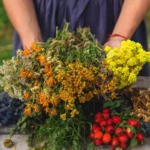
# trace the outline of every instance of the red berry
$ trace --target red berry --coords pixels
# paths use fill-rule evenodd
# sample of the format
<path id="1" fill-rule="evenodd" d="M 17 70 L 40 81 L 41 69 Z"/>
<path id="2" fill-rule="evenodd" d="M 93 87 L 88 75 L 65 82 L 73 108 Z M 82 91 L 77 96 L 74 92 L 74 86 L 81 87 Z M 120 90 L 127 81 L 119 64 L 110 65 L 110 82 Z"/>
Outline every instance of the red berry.
<path id="1" fill-rule="evenodd" d="M 138 120 L 137 122 L 137 126 L 138 128 L 142 125 L 141 124 Z"/>
<path id="2" fill-rule="evenodd" d="M 96 129 L 95 128 L 99 127 L 99 125 L 97 124 L 92 124 L 92 131 Z"/>
<path id="3" fill-rule="evenodd" d="M 114 137 L 111 142 L 111 145 L 115 147 L 117 147 L 119 145 L 119 141 L 117 137 Z"/>
<path id="4" fill-rule="evenodd" d="M 116 125 L 120 124 L 121 120 L 119 116 L 116 115 L 112 117 L 113 123 Z"/>
<path id="5" fill-rule="evenodd" d="M 141 133 L 137 133 L 136 136 L 136 137 L 138 141 L 139 142 L 143 141 L 144 137 L 145 136 Z"/>
<path id="6" fill-rule="evenodd" d="M 109 127 L 108 125 L 105 129 L 106 132 L 111 134 L 114 133 L 114 129 L 115 131 L 114 127 L 109 125 Z"/>
<path id="7" fill-rule="evenodd" d="M 138 121 L 133 119 L 129 120 L 128 121 L 128 125 L 135 127 L 139 126 L 138 125 Z"/>
<path id="8" fill-rule="evenodd" d="M 100 139 L 96 139 L 94 142 L 95 145 L 98 146 L 102 145 L 102 141 Z"/>
<path id="9" fill-rule="evenodd" d="M 112 125 L 113 122 L 111 118 L 107 120 L 107 124 L 110 125 Z"/>
<path id="10" fill-rule="evenodd" d="M 102 120 L 102 122 L 101 120 L 99 124 L 101 128 L 102 126 L 102 128 L 106 126 L 107 126 L 107 124 L 106 120 Z"/>
<path id="11" fill-rule="evenodd" d="M 108 144 L 111 140 L 111 135 L 108 133 L 104 133 L 102 138 L 102 142 L 106 144 Z"/>
<path id="12" fill-rule="evenodd" d="M 126 149 L 127 145 L 126 143 L 122 142 L 121 141 L 120 146 L 122 149 Z"/>
<path id="13" fill-rule="evenodd" d="M 93 133 L 95 133 L 101 130 L 100 127 L 96 127 L 93 131 Z"/>
<path id="14" fill-rule="evenodd" d="M 108 108 L 104 108 L 103 111 L 103 113 L 110 113 L 110 109 Z"/>
<path id="15" fill-rule="evenodd" d="M 104 134 L 100 131 L 99 131 L 95 133 L 94 134 L 94 138 L 97 139 L 101 139 L 103 135 Z"/>
<path id="16" fill-rule="evenodd" d="M 123 134 L 123 132 L 122 128 L 116 128 L 115 133 L 118 137 L 119 136 Z"/>
<path id="17" fill-rule="evenodd" d="M 91 139 L 95 138 L 94 137 L 94 133 L 91 133 L 89 137 Z"/>
<path id="18" fill-rule="evenodd" d="M 133 138 L 134 135 L 130 128 L 127 128 L 125 131 L 129 139 Z"/>
<path id="19" fill-rule="evenodd" d="M 95 122 L 97 123 L 101 121 L 102 119 L 102 112 L 97 112 L 95 115 Z"/>
<path id="20" fill-rule="evenodd" d="M 120 135 L 118 138 L 121 143 L 126 143 L 128 140 L 128 138 L 126 134 L 122 134 L 124 135 Z"/>
<path id="21" fill-rule="evenodd" d="M 108 113 L 104 113 L 103 112 L 102 117 L 104 120 L 108 120 L 110 118 L 110 114 Z"/>

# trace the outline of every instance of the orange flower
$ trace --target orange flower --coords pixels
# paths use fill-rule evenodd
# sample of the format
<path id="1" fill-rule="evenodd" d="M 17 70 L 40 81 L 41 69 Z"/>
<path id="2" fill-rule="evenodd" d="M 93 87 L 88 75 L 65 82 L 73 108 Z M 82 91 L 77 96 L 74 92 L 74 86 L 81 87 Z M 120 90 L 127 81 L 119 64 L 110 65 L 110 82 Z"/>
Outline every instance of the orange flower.
<path id="1" fill-rule="evenodd" d="M 41 64 L 45 62 L 45 56 L 41 56 L 43 55 L 39 56 L 38 56 L 37 60 L 38 58 L 38 60 Z"/>
<path id="2" fill-rule="evenodd" d="M 49 70 L 49 68 L 45 67 L 44 71 L 46 74 Z"/>
<path id="3" fill-rule="evenodd" d="M 26 106 L 27 108 L 31 108 L 32 106 L 31 102 L 30 104 L 29 102 Z"/>
<path id="4" fill-rule="evenodd" d="M 18 76 L 23 77 L 27 77 L 28 73 L 28 72 L 25 71 L 24 68 L 21 68 L 20 71 L 20 75 Z"/>
<path id="5" fill-rule="evenodd" d="M 40 112 L 39 111 L 39 108 L 36 104 L 35 106 L 33 106 L 35 114 L 36 113 Z"/>
<path id="6" fill-rule="evenodd" d="M 29 78 L 33 78 L 33 73 L 32 72 L 28 72 L 27 78 L 28 77 Z"/>
<path id="7" fill-rule="evenodd" d="M 46 113 L 49 113 L 50 111 L 49 107 L 46 107 L 45 110 Z"/>
<path id="8" fill-rule="evenodd" d="M 27 100 L 29 100 L 30 96 L 31 95 L 27 92 L 25 93 L 24 94 L 24 98 Z"/>
<path id="9" fill-rule="evenodd" d="M 50 113 L 52 116 L 56 116 L 57 114 L 57 110 L 54 108 L 53 107 L 50 111 Z"/>
<path id="10" fill-rule="evenodd" d="M 46 84 L 52 86 L 54 86 L 56 83 L 55 79 L 52 77 L 50 77 L 47 81 L 46 79 Z"/>
<path id="11" fill-rule="evenodd" d="M 23 50 L 23 56 L 27 56 L 30 55 L 30 51 L 28 49 L 24 49 L 26 50 Z"/>
<path id="12" fill-rule="evenodd" d="M 32 50 L 38 53 L 41 51 L 41 47 L 40 46 L 36 46 L 38 45 L 34 42 L 32 42 L 32 44 L 30 48 Z"/>
<path id="13" fill-rule="evenodd" d="M 42 106 L 45 101 L 46 103 L 49 98 L 46 94 L 42 93 L 39 93 L 38 96 L 39 97 L 38 99 L 38 103 L 39 105 L 40 103 Z M 48 104 L 44 104 L 45 105 L 46 105 Z"/>
<path id="14" fill-rule="evenodd" d="M 47 61 L 44 66 L 45 68 L 49 68 L 50 65 Z"/>
<path id="15" fill-rule="evenodd" d="M 24 68 L 20 68 L 20 72 L 21 72 L 26 70 Z"/>
<path id="16" fill-rule="evenodd" d="M 25 107 L 24 112 L 27 116 L 31 116 L 31 112 L 30 108 L 26 108 Z"/>
<path id="17" fill-rule="evenodd" d="M 43 99 L 39 98 L 37 102 L 38 104 L 42 105 L 43 103 Z"/>
<path id="18" fill-rule="evenodd" d="M 51 77 L 52 76 L 52 72 L 50 71 L 49 71 L 45 74 L 47 78 L 48 77 Z"/>
<path id="19" fill-rule="evenodd" d="M 40 83 L 37 81 L 35 81 L 34 84 L 34 86 L 38 86 Z"/>
<path id="20" fill-rule="evenodd" d="M 109 88 L 117 86 L 116 85 L 116 84 L 113 80 L 108 83 Z"/>
<path id="21" fill-rule="evenodd" d="M 48 107 L 49 106 L 48 102 L 44 101 L 46 102 L 43 102 L 43 107 Z"/>

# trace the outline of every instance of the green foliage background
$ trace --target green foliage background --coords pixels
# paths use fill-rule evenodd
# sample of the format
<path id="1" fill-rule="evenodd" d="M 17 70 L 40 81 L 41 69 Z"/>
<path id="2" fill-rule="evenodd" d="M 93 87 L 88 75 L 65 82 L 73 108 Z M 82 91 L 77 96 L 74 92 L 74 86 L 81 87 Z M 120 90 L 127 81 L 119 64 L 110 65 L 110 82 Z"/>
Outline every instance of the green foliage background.
<path id="1" fill-rule="evenodd" d="M 0 1 L 0 65 L 1 65 L 3 60 L 6 59 L 7 59 L 11 58 L 12 54 L 12 49 L 13 33 L 13 28 L 8 18 L 6 13 L 5 12 L 4 8 L 2 4 L 2 1 Z"/>

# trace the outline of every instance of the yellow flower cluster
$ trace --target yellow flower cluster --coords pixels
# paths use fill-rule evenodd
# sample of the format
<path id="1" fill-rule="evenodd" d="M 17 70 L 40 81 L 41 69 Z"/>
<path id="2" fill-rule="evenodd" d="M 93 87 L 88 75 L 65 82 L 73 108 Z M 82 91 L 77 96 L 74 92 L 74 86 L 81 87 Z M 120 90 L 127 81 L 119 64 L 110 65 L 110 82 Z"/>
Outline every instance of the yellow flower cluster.
<path id="1" fill-rule="evenodd" d="M 150 52 L 146 52 L 142 47 L 141 44 L 128 40 L 122 42 L 120 48 L 115 48 L 107 47 L 105 48 L 106 54 L 106 59 L 104 60 L 106 63 L 108 68 L 112 71 L 113 75 L 113 79 L 116 84 L 117 82 L 117 88 L 121 89 L 122 88 L 135 82 L 137 78 L 137 76 L 139 72 L 142 68 L 143 66 L 146 62 L 150 62 Z"/>
<path id="2" fill-rule="evenodd" d="M 83 103 L 88 100 L 86 97 L 90 96 L 90 100 L 93 96 L 93 95 L 90 90 L 89 92 L 88 89 L 92 88 L 92 81 L 93 83 L 95 79 L 95 75 L 94 72 L 98 72 L 98 69 L 93 66 L 91 66 L 85 67 L 82 63 L 78 62 L 74 63 L 70 63 L 66 65 L 66 69 L 65 70 L 62 68 L 58 69 L 57 72 L 56 78 L 57 82 L 62 84 L 62 86 L 60 89 L 59 93 L 60 98 L 64 101 L 66 101 L 69 103 L 74 103 L 75 98 L 76 99 L 79 99 L 80 102 L 81 103 Z M 84 93 L 84 89 L 87 89 L 87 94 Z M 81 98 L 80 100 L 80 97 L 84 97 L 85 98 Z"/>
<path id="3" fill-rule="evenodd" d="M 61 85 L 61 86 L 58 93 L 59 97 L 59 99 L 65 103 L 65 108 L 67 112 L 69 112 L 71 117 L 75 117 L 74 116 L 79 114 L 75 104 L 78 102 L 79 103 L 84 103 L 90 101 L 95 96 L 93 95 L 105 94 L 109 91 L 111 91 L 111 97 L 114 98 L 116 97 L 115 90 L 115 84 L 113 81 L 109 81 L 108 78 L 107 74 L 106 76 L 106 71 L 104 68 L 102 74 L 101 71 L 99 67 L 96 67 L 90 64 L 86 65 L 80 62 L 75 62 L 73 63 L 66 63 L 65 66 L 66 67 L 62 66 L 57 69 L 56 68 L 56 73 L 55 80 L 56 78 L 56 83 Z M 62 114 L 61 117 L 66 119 L 66 115 Z"/>

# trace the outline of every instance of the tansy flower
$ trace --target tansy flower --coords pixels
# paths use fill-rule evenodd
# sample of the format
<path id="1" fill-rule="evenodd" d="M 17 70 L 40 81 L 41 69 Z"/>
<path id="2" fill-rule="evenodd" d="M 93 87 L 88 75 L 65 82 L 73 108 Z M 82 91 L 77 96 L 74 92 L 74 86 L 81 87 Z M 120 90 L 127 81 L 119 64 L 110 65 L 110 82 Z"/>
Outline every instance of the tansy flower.
<path id="1" fill-rule="evenodd" d="M 66 120 L 66 113 L 62 114 L 60 116 L 61 119 Z"/>
<path id="2" fill-rule="evenodd" d="M 45 107 L 44 109 L 47 115 L 50 111 L 49 107 Z"/>
<path id="3" fill-rule="evenodd" d="M 76 117 L 74 116 L 79 114 L 79 112 L 75 109 L 73 110 L 72 110 L 70 114 L 71 114 L 71 118 Z"/>
<path id="4" fill-rule="evenodd" d="M 50 111 L 50 113 L 52 116 L 56 116 L 57 114 L 57 110 L 54 108 L 53 107 Z"/>

